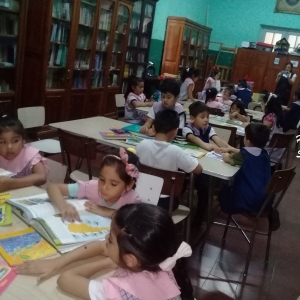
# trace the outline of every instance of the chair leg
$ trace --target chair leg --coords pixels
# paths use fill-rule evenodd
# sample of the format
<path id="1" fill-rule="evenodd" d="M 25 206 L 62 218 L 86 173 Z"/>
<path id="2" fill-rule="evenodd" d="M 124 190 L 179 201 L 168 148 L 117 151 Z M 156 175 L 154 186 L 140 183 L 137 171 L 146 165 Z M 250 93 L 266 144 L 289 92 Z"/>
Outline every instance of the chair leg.
<path id="1" fill-rule="evenodd" d="M 254 223 L 252 231 L 251 236 L 249 247 L 247 255 L 246 263 L 243 275 L 245 278 L 247 275 L 249 266 L 252 253 L 254 241 L 256 232 L 257 224 L 257 220 L 255 220 L 255 223 Z"/>
<path id="2" fill-rule="evenodd" d="M 224 232 L 222 239 L 223 242 L 225 242 L 227 234 L 229 223 L 230 225 L 231 215 L 228 215 L 228 216 Z"/>
<path id="3" fill-rule="evenodd" d="M 270 227 L 269 225 L 268 236 L 267 245 L 266 252 L 265 261 L 265 265 L 269 264 L 268 263 L 269 256 L 270 246 L 271 240 L 272 230 L 271 232 Z"/>

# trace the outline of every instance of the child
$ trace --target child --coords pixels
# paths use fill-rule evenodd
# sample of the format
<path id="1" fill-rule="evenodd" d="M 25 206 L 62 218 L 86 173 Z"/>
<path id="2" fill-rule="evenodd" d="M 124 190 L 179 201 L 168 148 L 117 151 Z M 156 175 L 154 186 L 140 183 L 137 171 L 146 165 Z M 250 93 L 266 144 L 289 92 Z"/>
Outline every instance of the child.
<path id="1" fill-rule="evenodd" d="M 221 149 L 224 162 L 230 163 L 232 165 L 242 165 L 236 175 L 232 186 L 222 189 L 219 194 L 219 200 L 222 211 L 228 214 L 236 214 L 244 212 L 258 212 L 263 204 L 265 199 L 265 190 L 271 178 L 270 158 L 267 152 L 264 148 L 269 139 L 270 131 L 267 126 L 257 123 L 252 123 L 246 126 L 245 131 L 244 143 L 245 147 L 240 149 L 236 149 L 232 147 L 225 149 Z M 224 152 L 230 152 L 230 154 Z"/>
<path id="2" fill-rule="evenodd" d="M 187 173 L 192 173 L 198 174 L 202 172 L 202 168 L 197 159 L 185 153 L 180 147 L 171 144 L 177 134 L 179 123 L 179 116 L 174 110 L 166 109 L 157 113 L 154 123 L 155 140 L 145 139 L 137 145 L 136 149 L 140 162 L 145 165 L 160 169 L 172 171 L 178 171 L 179 168 Z M 169 203 L 170 199 L 169 196 L 161 196 L 157 205 L 167 210 L 169 209 Z M 174 199 L 174 204 L 173 209 L 176 210 L 179 204 L 178 199 Z"/>
<path id="3" fill-rule="evenodd" d="M 133 75 L 130 75 L 127 90 L 124 96 L 126 100 L 125 107 L 125 115 L 124 120 L 129 123 L 142 125 L 145 121 L 145 113 L 144 113 L 135 109 L 138 107 L 150 107 L 154 104 L 153 103 L 152 101 L 147 101 L 147 100 L 143 92 L 144 90 L 144 83 L 142 79 L 137 77 Z"/>
<path id="4" fill-rule="evenodd" d="M 226 90 L 227 88 L 230 92 L 230 94 L 231 94 L 229 99 L 233 101 L 237 100 L 237 98 L 235 94 L 236 92 L 236 85 L 232 84 L 228 84 L 226 87 Z"/>
<path id="5" fill-rule="evenodd" d="M 265 106 L 265 114 L 262 120 L 262 122 L 271 130 L 270 137 L 270 141 L 274 133 L 283 133 L 283 113 L 280 99 L 276 95 L 272 94 L 271 95 Z M 274 151 L 272 152 L 270 157 L 272 162 L 278 162 L 284 150 L 285 149 L 274 149 Z M 268 144 L 267 142 L 266 149 L 269 153 L 272 149 L 272 147 L 268 147 L 269 142 Z"/>
<path id="6" fill-rule="evenodd" d="M 200 75 L 200 70 L 192 67 L 184 70 L 181 77 L 182 84 L 180 89 L 180 93 L 178 99 L 178 101 L 185 101 L 187 100 L 196 101 L 193 96 L 192 92 L 193 92 L 195 86 L 195 82 L 199 79 Z"/>
<path id="7" fill-rule="evenodd" d="M 205 102 L 208 107 L 220 109 L 222 110 L 224 106 L 224 104 L 220 103 L 216 98 L 216 97 L 218 93 L 216 88 L 210 88 L 206 90 L 206 98 Z"/>
<path id="8" fill-rule="evenodd" d="M 218 79 L 219 79 L 221 74 L 219 70 L 216 68 L 214 66 L 208 78 L 207 79 L 203 90 L 201 94 L 200 92 L 198 95 L 199 100 L 205 100 L 206 98 L 206 93 L 207 89 L 212 88 L 216 88 L 216 83 Z M 200 93 L 200 98 L 199 96 Z"/>
<path id="9" fill-rule="evenodd" d="M 172 79 L 165 79 L 161 86 L 162 98 L 161 102 L 157 102 L 153 105 L 148 114 L 148 120 L 141 129 L 141 132 L 149 135 L 154 137 L 154 133 L 151 128 L 158 112 L 165 109 L 172 109 L 178 113 L 180 122 L 179 127 L 179 135 L 183 134 L 182 133 L 182 129 L 185 125 L 186 121 L 186 117 L 185 110 L 181 104 L 177 102 L 178 96 L 180 92 L 180 85 L 176 80 Z"/>
<path id="10" fill-rule="evenodd" d="M 244 80 L 240 80 L 238 86 L 238 88 L 236 94 L 237 98 L 241 100 L 246 108 L 248 108 L 248 105 L 251 101 L 252 103 L 252 92 L 248 88 L 247 82 Z"/>
<path id="11" fill-rule="evenodd" d="M 222 91 L 222 97 L 217 97 L 218 102 L 225 104 L 223 105 L 231 106 L 232 102 L 233 102 L 230 98 L 232 94 L 232 91 L 230 89 L 226 88 Z"/>
<path id="12" fill-rule="evenodd" d="M 59 277 L 57 282 L 60 289 L 65 292 L 79 298 L 96 300 L 115 299 L 160 299 L 165 300 L 169 299 L 180 300 L 180 291 L 173 276 L 172 270 L 179 258 L 191 256 L 192 251 L 189 245 L 183 242 L 177 250 L 176 235 L 175 227 L 171 218 L 166 211 L 149 204 L 141 203 L 139 204 L 129 204 L 122 207 L 114 214 L 111 225 L 111 230 L 105 241 L 96 241 L 85 245 L 59 257 L 53 259 L 32 261 L 18 266 L 17 270 L 18 274 L 39 275 L 41 279 L 46 279 L 58 273 L 62 268 L 75 262 L 90 258 L 89 262 L 63 272 Z M 100 270 L 113 268 L 117 269 L 112 277 L 100 280 L 89 279 Z M 107 256 L 100 260 L 99 255 Z"/>
<path id="13" fill-rule="evenodd" d="M 113 155 L 107 155 L 104 157 L 100 166 L 100 173 L 99 180 L 93 180 L 86 182 L 79 182 L 71 184 L 53 184 L 48 187 L 47 191 L 50 199 L 58 208 L 63 218 L 70 221 L 75 220 L 81 220 L 75 207 L 67 202 L 63 197 L 66 196 L 82 199 L 89 199 L 84 204 L 87 211 L 106 217 L 110 217 L 114 214 L 115 210 L 126 204 L 138 202 L 139 198 L 137 194 L 133 189 L 137 178 L 139 174 L 137 167 L 135 165 L 138 161 L 136 156 L 129 152 L 130 157 L 134 164 L 128 163 L 128 153 L 121 147 L 119 151 L 119 156 Z"/>
<path id="14" fill-rule="evenodd" d="M 4 114 L 0 119 L 0 168 L 4 169 L 13 173 L 15 173 L 15 175 L 11 177 L 7 177 L 1 176 L 0 185 L 0 192 L 26 187 L 34 185 L 39 186 L 46 182 L 46 176 L 48 169 L 45 163 L 46 159 L 42 157 L 37 149 L 24 145 L 25 130 L 21 122 L 16 118 Z"/>
<path id="15" fill-rule="evenodd" d="M 238 120 L 242 122 L 250 122 L 250 118 L 247 115 L 243 102 L 239 100 L 235 100 L 232 104 L 230 108 L 229 114 L 229 118 L 232 120 Z"/>
<path id="16" fill-rule="evenodd" d="M 289 108 L 284 108 L 285 112 L 283 120 L 283 132 L 287 132 L 289 130 L 296 130 L 297 128 L 297 126 L 300 120 L 300 91 L 296 91 L 294 96 L 293 99 L 294 101 Z"/>

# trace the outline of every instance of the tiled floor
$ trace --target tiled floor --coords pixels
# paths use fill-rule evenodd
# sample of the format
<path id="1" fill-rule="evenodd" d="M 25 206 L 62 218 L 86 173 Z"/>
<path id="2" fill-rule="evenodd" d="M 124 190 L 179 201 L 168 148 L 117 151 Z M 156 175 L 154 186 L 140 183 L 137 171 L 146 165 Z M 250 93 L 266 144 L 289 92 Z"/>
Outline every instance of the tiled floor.
<path id="1" fill-rule="evenodd" d="M 294 150 L 291 154 L 290 166 L 297 164 L 297 173 L 290 187 L 282 201 L 279 208 L 281 223 L 280 229 L 272 234 L 270 254 L 269 262 L 266 268 L 264 264 L 264 260 L 266 245 L 266 236 L 256 236 L 252 257 L 247 277 L 243 279 L 243 273 L 248 245 L 242 236 L 239 231 L 229 229 L 225 244 L 222 248 L 222 237 L 224 228 L 214 225 L 211 230 L 208 240 L 203 251 L 202 255 L 199 255 L 199 247 L 195 248 L 192 256 L 188 261 L 189 274 L 194 288 L 194 295 L 197 300 L 224 300 L 229 299 L 258 300 L 296 300 L 300 295 L 300 184 L 300 158 L 296 159 L 296 153 Z M 263 229 L 267 227 L 267 221 L 263 221 L 260 227 Z M 247 221 L 240 216 L 239 220 L 246 225 Z M 226 216 L 219 214 L 218 218 L 225 220 Z"/>

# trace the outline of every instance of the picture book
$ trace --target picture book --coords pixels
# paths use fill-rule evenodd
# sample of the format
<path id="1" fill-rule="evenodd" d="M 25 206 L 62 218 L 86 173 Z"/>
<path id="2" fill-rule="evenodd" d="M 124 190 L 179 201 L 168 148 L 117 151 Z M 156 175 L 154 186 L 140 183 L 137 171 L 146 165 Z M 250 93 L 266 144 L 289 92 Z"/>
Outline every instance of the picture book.
<path id="1" fill-rule="evenodd" d="M 141 126 L 140 125 L 132 124 L 127 126 L 126 126 L 121 129 L 131 132 L 140 133 Z"/>
<path id="2" fill-rule="evenodd" d="M 1 205 L 0 203 L 0 226 L 4 226 L 12 224 L 12 210 L 10 205 L 6 203 L 2 203 Z"/>
<path id="3" fill-rule="evenodd" d="M 40 194 L 40 195 L 15 199 L 11 199 L 8 201 L 13 207 L 13 212 L 17 214 L 22 219 L 33 227 L 49 242 L 59 251 L 63 253 L 70 251 L 90 241 L 97 240 L 104 240 L 110 229 L 111 219 L 92 214 L 86 211 L 84 206 L 85 200 L 71 199 L 67 199 L 68 203 L 74 206 L 77 210 L 81 219 L 81 222 L 67 222 L 62 219 L 58 209 L 50 202 L 47 194 Z"/>
<path id="4" fill-rule="evenodd" d="M 52 255 L 54 255 L 57 251 L 47 242 L 32 228 L 28 228 L 23 230 L 15 232 L 4 234 L 0 234 L 0 253 L 5 260 L 12 266 L 20 264 L 28 260 L 33 260 L 46 257 Z"/>
<path id="5" fill-rule="evenodd" d="M 197 150 L 188 149 L 184 149 L 184 152 L 196 158 L 198 158 L 198 159 L 203 157 L 204 155 L 205 157 L 205 153 Z"/>
<path id="6" fill-rule="evenodd" d="M 100 132 L 100 135 L 105 139 L 112 139 L 116 140 L 117 139 L 121 139 L 125 140 L 131 137 L 130 133 L 122 133 L 106 132 Z"/>
<path id="7" fill-rule="evenodd" d="M 0 296 L 6 289 L 14 279 L 17 275 L 17 274 L 5 261 L 1 260 L 0 261 Z"/>

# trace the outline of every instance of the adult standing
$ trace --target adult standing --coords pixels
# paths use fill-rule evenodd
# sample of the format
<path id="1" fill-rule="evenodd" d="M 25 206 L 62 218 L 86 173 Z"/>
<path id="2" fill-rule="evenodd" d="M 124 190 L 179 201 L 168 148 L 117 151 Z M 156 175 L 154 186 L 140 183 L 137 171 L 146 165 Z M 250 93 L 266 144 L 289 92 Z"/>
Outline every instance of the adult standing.
<path id="1" fill-rule="evenodd" d="M 297 75 L 293 73 L 293 64 L 290 62 L 288 62 L 285 67 L 285 70 L 278 73 L 277 77 L 275 81 L 277 85 L 276 84 L 275 94 L 280 97 L 282 102 L 281 104 L 286 106 L 290 100 L 292 87 L 296 79 Z"/>

